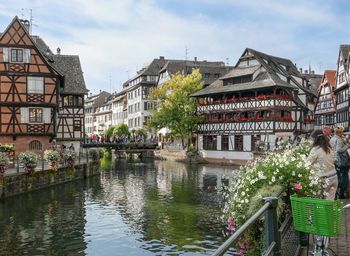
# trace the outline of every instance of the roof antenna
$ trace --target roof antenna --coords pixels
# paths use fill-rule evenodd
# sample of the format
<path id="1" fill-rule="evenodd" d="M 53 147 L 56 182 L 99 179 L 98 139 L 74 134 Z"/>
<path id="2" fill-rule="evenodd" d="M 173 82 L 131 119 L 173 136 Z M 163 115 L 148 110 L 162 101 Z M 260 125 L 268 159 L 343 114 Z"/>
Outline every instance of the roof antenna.
<path id="1" fill-rule="evenodd" d="M 226 61 L 226 65 L 229 66 L 229 58 L 227 56 Z"/>

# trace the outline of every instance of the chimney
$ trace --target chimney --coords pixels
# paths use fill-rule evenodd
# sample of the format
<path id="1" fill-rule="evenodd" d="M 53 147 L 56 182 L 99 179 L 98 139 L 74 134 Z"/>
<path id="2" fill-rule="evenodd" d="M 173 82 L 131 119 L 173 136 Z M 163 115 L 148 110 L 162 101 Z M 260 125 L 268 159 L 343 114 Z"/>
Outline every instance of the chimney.
<path id="1" fill-rule="evenodd" d="M 197 61 L 197 57 L 194 57 L 194 61 L 196 62 Z"/>
<path id="2" fill-rule="evenodd" d="M 25 19 L 24 21 L 24 19 L 20 19 L 20 21 L 22 24 L 26 29 L 29 34 L 30 32 L 30 21 Z"/>
<path id="3" fill-rule="evenodd" d="M 164 56 L 159 56 L 160 61 L 161 60 L 164 60 L 165 59 Z"/>
<path id="4" fill-rule="evenodd" d="M 315 74 L 315 71 L 313 70 L 312 69 L 311 74 Z"/>
<path id="5" fill-rule="evenodd" d="M 302 74 L 303 73 L 303 69 L 301 68 L 299 68 L 299 72 Z"/>
<path id="6" fill-rule="evenodd" d="M 307 74 L 308 74 L 308 70 L 304 70 L 304 73 Z"/>
<path id="7" fill-rule="evenodd" d="M 58 46 L 57 51 L 57 55 L 60 55 L 61 51 L 61 50 Z"/>

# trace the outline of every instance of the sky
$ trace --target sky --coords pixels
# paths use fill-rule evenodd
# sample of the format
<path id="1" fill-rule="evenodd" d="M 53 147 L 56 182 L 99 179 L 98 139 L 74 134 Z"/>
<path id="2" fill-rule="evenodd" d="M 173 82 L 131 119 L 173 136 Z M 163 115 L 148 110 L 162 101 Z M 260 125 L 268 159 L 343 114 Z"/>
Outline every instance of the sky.
<path id="1" fill-rule="evenodd" d="M 87 88 L 94 94 L 101 89 L 109 92 L 120 91 L 122 83 L 135 75 L 136 71 L 160 56 L 171 59 L 192 59 L 197 56 L 198 60 L 221 61 L 233 66 L 247 47 L 273 55 L 290 59 L 300 68 L 309 69 L 309 64 L 314 71 L 323 74 L 324 69 L 335 69 L 340 44 L 350 44 L 350 1 L 346 0 L 181 0 L 14 0 L 0 0 L 0 31 L 4 31 L 15 15 L 20 18 L 29 19 L 31 9 L 33 20 L 32 34 L 40 36 L 49 46 L 52 51 L 56 52 L 57 47 L 61 47 L 61 54 L 79 55 Z"/>

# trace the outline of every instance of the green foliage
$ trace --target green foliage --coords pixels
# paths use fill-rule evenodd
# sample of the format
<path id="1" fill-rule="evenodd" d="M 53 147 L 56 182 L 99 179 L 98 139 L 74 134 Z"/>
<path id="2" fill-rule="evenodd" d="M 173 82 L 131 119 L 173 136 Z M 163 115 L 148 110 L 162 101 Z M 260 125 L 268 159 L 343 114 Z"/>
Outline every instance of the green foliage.
<path id="1" fill-rule="evenodd" d="M 115 127 L 114 127 L 113 131 L 113 135 L 120 136 L 124 135 L 128 137 L 130 137 L 130 134 L 128 126 L 125 124 L 120 124 Z"/>
<path id="2" fill-rule="evenodd" d="M 104 150 L 103 149 L 99 149 L 98 151 L 98 155 L 99 159 L 102 159 L 104 156 Z"/>
<path id="3" fill-rule="evenodd" d="M 180 138 L 184 147 L 184 140 L 191 138 L 192 133 L 200 119 L 201 118 L 194 114 L 196 110 L 195 100 L 189 96 L 191 95 L 199 90 L 203 88 L 202 77 L 198 69 L 194 69 L 191 74 L 185 76 L 179 73 L 175 75 L 161 87 L 154 88 L 151 92 L 150 99 L 156 101 L 158 106 L 157 110 L 152 111 L 152 117 L 148 124 L 148 129 L 153 130 L 151 129 L 159 130 L 165 127 L 169 128 L 171 131 L 171 135 L 176 138 Z"/>
<path id="4" fill-rule="evenodd" d="M 24 165 L 24 168 L 27 173 L 32 173 L 37 165 L 37 155 L 33 152 L 21 152 L 18 157 L 19 157 L 19 162 Z"/>
<path id="5" fill-rule="evenodd" d="M 112 166 L 112 162 L 111 158 L 104 157 L 101 161 L 101 165 L 100 163 L 101 168 L 103 171 L 107 171 L 111 170 Z"/>
<path id="6" fill-rule="evenodd" d="M 138 128 L 136 129 L 134 134 L 136 135 L 134 136 L 146 136 L 146 134 L 144 130 L 140 128 Z"/>
<path id="7" fill-rule="evenodd" d="M 89 149 L 89 154 L 93 161 L 97 161 L 99 158 L 99 152 L 95 149 L 91 149 L 90 151 Z"/>
<path id="8" fill-rule="evenodd" d="M 229 225 L 228 230 L 232 231 L 242 225 L 261 205 L 262 198 L 268 196 L 275 195 L 279 188 L 283 186 L 288 195 L 293 192 L 295 184 L 300 183 L 303 188 L 303 194 L 311 196 L 315 196 L 319 195 L 321 187 L 321 180 L 317 175 L 318 170 L 316 165 L 311 164 L 307 157 L 310 150 L 310 143 L 307 142 L 300 146 L 285 150 L 281 152 L 273 152 L 265 155 L 260 158 L 241 167 L 239 173 L 235 179 L 234 185 L 229 188 L 227 197 L 228 201 L 224 209 Z M 254 235 L 247 236 L 245 242 L 250 243 L 262 235 L 259 229 L 259 223 L 253 231 L 251 231 Z M 281 213 L 284 206 L 283 201 L 279 200 L 279 212 Z"/>
<path id="9" fill-rule="evenodd" d="M 5 169 L 9 163 L 9 158 L 4 153 L 0 152 L 0 176 L 2 176 L 4 174 L 5 170 Z"/>
<path id="10" fill-rule="evenodd" d="M 111 137 L 114 133 L 115 126 L 110 126 L 104 133 L 105 136 L 107 137 Z"/>
<path id="11" fill-rule="evenodd" d="M 55 150 L 45 150 L 44 155 L 44 159 L 49 162 L 54 162 L 56 163 L 60 161 L 61 157 L 59 152 Z"/>
<path id="12" fill-rule="evenodd" d="M 13 145 L 15 144 L 0 144 L 0 152 L 10 152 L 14 151 L 15 146 Z"/>
<path id="13" fill-rule="evenodd" d="M 111 159 L 112 157 L 112 149 L 110 148 L 105 148 L 101 149 L 103 150 L 103 157 L 107 159 Z"/>

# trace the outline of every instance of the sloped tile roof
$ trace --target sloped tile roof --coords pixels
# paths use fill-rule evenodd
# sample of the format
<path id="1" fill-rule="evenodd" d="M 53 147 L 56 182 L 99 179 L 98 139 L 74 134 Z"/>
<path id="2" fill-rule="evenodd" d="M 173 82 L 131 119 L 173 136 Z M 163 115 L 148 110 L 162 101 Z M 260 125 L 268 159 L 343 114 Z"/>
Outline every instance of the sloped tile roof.
<path id="1" fill-rule="evenodd" d="M 87 94 L 88 92 L 87 87 L 86 89 L 83 73 L 81 68 L 79 56 L 75 55 L 52 55 L 50 56 L 53 60 L 52 65 L 64 76 L 64 87 L 61 93 L 64 94 Z"/>

